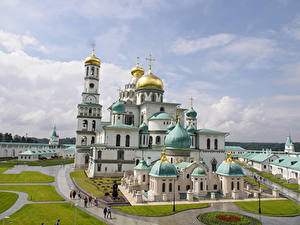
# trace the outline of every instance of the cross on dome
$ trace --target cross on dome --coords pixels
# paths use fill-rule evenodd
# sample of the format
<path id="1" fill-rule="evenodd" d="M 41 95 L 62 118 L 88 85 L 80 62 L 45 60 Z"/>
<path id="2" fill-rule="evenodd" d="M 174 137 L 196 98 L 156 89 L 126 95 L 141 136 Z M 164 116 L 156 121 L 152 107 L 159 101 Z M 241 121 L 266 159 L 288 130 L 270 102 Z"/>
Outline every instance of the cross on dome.
<path id="1" fill-rule="evenodd" d="M 153 58 L 152 57 L 151 52 L 149 55 L 149 58 L 146 57 L 146 60 L 149 61 L 149 71 L 151 71 L 151 62 L 156 60 Z"/>
<path id="2" fill-rule="evenodd" d="M 193 105 L 193 97 L 191 95 L 190 99 L 191 109 Z"/>

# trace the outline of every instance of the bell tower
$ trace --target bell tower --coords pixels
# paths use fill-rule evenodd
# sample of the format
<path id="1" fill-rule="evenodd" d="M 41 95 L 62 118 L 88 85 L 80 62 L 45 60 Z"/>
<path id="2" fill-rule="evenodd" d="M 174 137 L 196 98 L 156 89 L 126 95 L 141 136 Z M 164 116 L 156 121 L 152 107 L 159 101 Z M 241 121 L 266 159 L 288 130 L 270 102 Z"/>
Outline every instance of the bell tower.
<path id="1" fill-rule="evenodd" d="M 92 146 L 96 141 L 96 132 L 100 130 L 100 126 L 102 115 L 102 105 L 99 104 L 99 81 L 100 67 L 101 63 L 99 59 L 95 56 L 93 46 L 92 55 L 86 58 L 85 61 L 84 87 L 82 94 L 82 102 L 78 105 L 76 141 L 75 167 L 81 169 L 87 168 L 89 161 L 89 156 L 90 150 Z"/>

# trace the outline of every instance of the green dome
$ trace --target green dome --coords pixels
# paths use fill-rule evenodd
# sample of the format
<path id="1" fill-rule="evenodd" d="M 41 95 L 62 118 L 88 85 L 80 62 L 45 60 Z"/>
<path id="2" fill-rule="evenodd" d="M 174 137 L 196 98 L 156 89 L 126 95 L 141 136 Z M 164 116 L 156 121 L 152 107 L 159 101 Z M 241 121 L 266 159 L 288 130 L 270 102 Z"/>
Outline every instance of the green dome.
<path id="1" fill-rule="evenodd" d="M 136 170 L 149 170 L 150 168 L 147 164 L 143 158 L 142 158 L 138 165 L 133 168 Z"/>
<path id="2" fill-rule="evenodd" d="M 217 169 L 216 174 L 224 176 L 244 176 L 243 170 L 241 166 L 233 162 L 226 160 L 221 163 L 221 164 Z"/>
<path id="3" fill-rule="evenodd" d="M 191 142 L 190 137 L 186 130 L 182 128 L 181 124 L 178 121 L 174 129 L 168 133 L 168 134 L 165 139 L 165 145 L 167 148 L 180 149 L 185 149 L 190 148 Z"/>
<path id="4" fill-rule="evenodd" d="M 148 127 L 146 123 L 144 122 L 140 125 L 139 129 L 141 133 L 147 133 L 148 131 Z"/>
<path id="5" fill-rule="evenodd" d="M 177 171 L 175 166 L 168 161 L 166 157 L 164 152 L 162 152 L 162 158 L 159 160 L 153 165 L 149 174 L 150 176 L 159 177 L 177 177 Z"/>
<path id="6" fill-rule="evenodd" d="M 195 133 L 196 130 L 195 129 L 193 126 L 194 125 L 189 125 L 187 129 L 187 132 L 191 133 Z"/>
<path id="7" fill-rule="evenodd" d="M 112 105 L 112 109 L 113 113 L 123 113 L 125 111 L 125 107 L 124 105 L 120 100 L 120 98 L 117 102 Z"/>
<path id="8" fill-rule="evenodd" d="M 196 167 L 192 172 L 191 175 L 194 176 L 206 176 L 207 175 L 204 169 L 200 167 Z"/>
<path id="9" fill-rule="evenodd" d="M 187 117 L 196 118 L 197 117 L 197 113 L 193 108 L 192 106 L 187 112 L 186 115 Z"/>
<path id="10" fill-rule="evenodd" d="M 158 112 L 154 114 L 148 119 L 151 120 L 170 120 L 174 119 L 171 115 L 165 112 Z"/>
<path id="11" fill-rule="evenodd" d="M 293 145 L 292 140 L 290 134 L 287 138 L 285 145 Z"/>
<path id="12" fill-rule="evenodd" d="M 168 132 L 172 131 L 175 127 L 175 126 L 172 122 L 167 128 Z"/>

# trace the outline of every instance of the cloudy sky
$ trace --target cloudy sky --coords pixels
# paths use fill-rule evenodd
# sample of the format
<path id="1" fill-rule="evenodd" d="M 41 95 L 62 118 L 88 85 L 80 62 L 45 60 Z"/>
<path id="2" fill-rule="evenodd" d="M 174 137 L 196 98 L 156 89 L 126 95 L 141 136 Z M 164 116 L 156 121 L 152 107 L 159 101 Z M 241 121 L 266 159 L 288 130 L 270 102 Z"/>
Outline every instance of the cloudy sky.
<path id="1" fill-rule="evenodd" d="M 165 87 L 165 100 L 182 103 L 182 107 L 189 107 L 189 97 L 194 96 L 194 107 L 198 113 L 198 127 L 227 131 L 231 134 L 227 140 L 236 141 L 283 142 L 290 132 L 294 141 L 300 142 L 300 0 L 148 0 L 117 1 L 113 0 L 77 0 L 71 1 L 45 0 L 41 1 L 19 0 L 0 0 L 0 132 L 11 132 L 15 134 L 43 137 L 49 137 L 54 122 L 61 137 L 75 137 L 77 104 L 81 102 L 81 93 L 83 89 L 84 59 L 91 54 L 91 43 L 96 42 L 96 54 L 102 61 L 100 85 L 100 102 L 104 107 L 104 118 L 108 120 L 107 107 L 117 99 L 117 89 L 130 80 L 130 69 L 135 66 L 137 56 L 141 56 L 141 65 L 147 70 L 147 65 L 144 59 L 150 52 L 156 58 L 152 71 L 163 80 Z"/>

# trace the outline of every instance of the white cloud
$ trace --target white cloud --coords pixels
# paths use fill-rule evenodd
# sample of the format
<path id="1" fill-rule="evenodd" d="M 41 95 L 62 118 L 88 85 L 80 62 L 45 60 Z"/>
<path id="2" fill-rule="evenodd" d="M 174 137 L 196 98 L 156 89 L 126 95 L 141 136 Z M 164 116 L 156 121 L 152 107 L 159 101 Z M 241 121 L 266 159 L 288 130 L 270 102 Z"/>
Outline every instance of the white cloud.
<path id="1" fill-rule="evenodd" d="M 184 76 L 177 73 L 171 72 L 167 72 L 169 71 L 165 72 L 164 73 L 164 74 L 170 77 L 171 78 L 173 78 L 171 79 L 176 81 L 182 79 Z"/>
<path id="2" fill-rule="evenodd" d="M 218 72 L 231 71 L 236 68 L 236 66 L 233 62 L 225 61 L 219 61 L 211 60 L 213 61 L 209 61 L 202 66 L 201 69 L 202 72 Z"/>
<path id="3" fill-rule="evenodd" d="M 281 68 L 282 73 L 283 71 L 283 76 L 280 78 L 282 79 L 276 80 L 277 84 L 284 85 L 293 85 L 299 87 L 300 83 L 300 62 L 296 62 L 298 63 L 290 64 L 286 65 Z"/>
<path id="4" fill-rule="evenodd" d="M 22 51 L 26 48 L 31 48 L 42 52 L 47 53 L 47 49 L 36 40 L 33 36 L 29 35 L 19 35 L 8 32 L 6 32 L 2 30 L 0 30 L 0 45 L 7 49 L 7 50 L 11 52 L 14 51 Z"/>
<path id="5" fill-rule="evenodd" d="M 225 45 L 231 42 L 235 37 L 235 35 L 231 34 L 221 33 L 223 34 L 218 34 L 206 37 L 199 38 L 194 40 L 188 40 L 183 38 L 179 38 L 172 44 L 171 49 L 175 54 L 181 55 L 185 55 L 197 52 L 203 50 L 212 48 L 216 47 L 220 47 Z"/>
<path id="6" fill-rule="evenodd" d="M 296 40 L 300 40 L 300 14 L 298 14 L 292 21 L 291 23 L 287 24 L 282 28 L 283 32 L 284 32 L 292 38 Z"/>
<path id="7" fill-rule="evenodd" d="M 185 66 L 181 65 L 180 64 L 179 69 L 186 73 L 192 73 L 192 70 L 189 68 Z"/>

